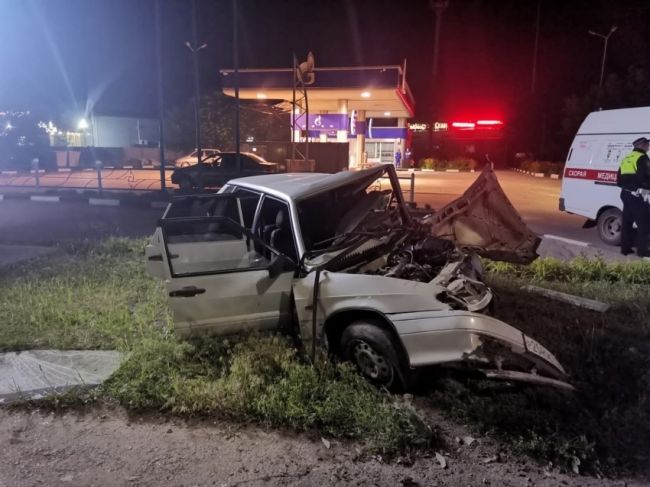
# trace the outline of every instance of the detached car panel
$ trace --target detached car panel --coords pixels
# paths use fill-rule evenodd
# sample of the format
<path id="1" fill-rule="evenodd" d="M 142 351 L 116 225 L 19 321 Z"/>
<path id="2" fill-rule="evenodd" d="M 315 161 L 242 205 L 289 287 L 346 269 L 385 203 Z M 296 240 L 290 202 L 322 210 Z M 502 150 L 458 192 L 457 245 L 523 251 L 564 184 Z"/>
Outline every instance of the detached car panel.
<path id="1" fill-rule="evenodd" d="M 414 215 L 406 208 L 392 164 L 361 171 L 335 174 L 281 174 L 231 180 L 218 195 L 185 196 L 174 200 L 166 211 L 147 249 L 148 268 L 153 275 L 165 278 L 176 329 L 181 336 L 208 333 L 227 334 L 274 329 L 292 330 L 308 351 L 321 346 L 355 364 L 370 381 L 389 387 L 406 383 L 411 370 L 431 365 L 462 368 L 491 378 L 568 388 L 565 370 L 549 350 L 514 327 L 486 315 L 494 295 L 483 279 L 479 254 L 513 262 L 529 262 L 536 257 L 537 237 L 528 229 L 504 195 L 491 169 L 486 169 L 464 196 L 436 213 Z"/>

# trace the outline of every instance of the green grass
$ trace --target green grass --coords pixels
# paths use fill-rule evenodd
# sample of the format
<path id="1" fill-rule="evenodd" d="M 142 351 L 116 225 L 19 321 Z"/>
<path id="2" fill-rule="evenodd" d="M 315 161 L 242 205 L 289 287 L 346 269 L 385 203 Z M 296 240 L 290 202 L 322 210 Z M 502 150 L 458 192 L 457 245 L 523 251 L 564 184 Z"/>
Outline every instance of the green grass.
<path id="1" fill-rule="evenodd" d="M 228 343 L 215 338 L 189 342 L 180 341 L 173 336 L 163 283 L 148 276 L 144 269 L 144 241 L 124 239 L 110 239 L 101 243 L 85 243 L 62 249 L 53 256 L 11 268 L 0 281 L 0 349 L 56 348 L 95 349 L 117 348 L 129 352 L 129 357 L 107 383 L 94 390 L 76 390 L 38 402 L 39 407 L 64 408 L 92 404 L 98 401 L 116 401 L 129 410 L 158 410 L 180 415 L 205 415 L 302 431 L 314 430 L 330 437 L 354 439 L 366 445 L 368 450 L 389 454 L 427 444 L 436 437 L 412 407 L 399 399 L 372 387 L 347 366 L 337 365 L 322 358 L 314 365 L 303 364 L 284 338 L 248 337 L 236 343 Z"/>
<path id="2" fill-rule="evenodd" d="M 435 435 L 414 410 L 394 396 L 381 393 L 367 383 L 351 367 L 320 358 L 314 366 L 302 363 L 286 339 L 279 337 L 249 337 L 233 345 L 221 343 L 213 339 L 186 343 L 172 341 L 145 341 L 105 386 L 106 393 L 131 410 L 153 409 L 186 415 L 207 415 L 277 427 L 287 427 L 299 431 L 315 430 L 329 437 L 354 439 L 364 442 L 369 450 L 389 454 L 429 443 Z"/>
<path id="3" fill-rule="evenodd" d="M 85 243 L 61 249 L 56 253 L 4 272 L 0 280 L 0 350 L 39 348 L 86 349 L 129 349 L 143 338 L 170 332 L 170 320 L 161 283 L 145 274 L 143 253 L 144 240 L 111 239 L 98 244 Z"/>
<path id="4" fill-rule="evenodd" d="M 301 431 L 315 431 L 328 437 L 353 439 L 366 445 L 369 450 L 390 453 L 430 444 L 437 437 L 411 406 L 398 397 L 372 388 L 349 368 L 320 358 L 314 366 L 301 361 L 292 347 L 281 337 L 249 337 L 232 344 L 214 338 L 182 343 L 173 336 L 163 283 L 147 276 L 144 270 L 143 240 L 111 239 L 101 243 L 86 243 L 62 249 L 55 255 L 12 268 L 0 278 L 0 349 L 45 348 L 116 348 L 130 352 L 129 358 L 104 386 L 90 392 L 66 394 L 49 399 L 49 406 L 61 408 L 103 401 L 116 402 L 131 410 L 157 410 L 179 415 L 209 416 Z M 642 467 L 650 458 L 650 264 L 645 263 L 615 264 L 581 259 L 568 263 L 541 258 L 528 268 L 487 262 L 488 278 L 497 293 L 497 317 L 541 341 L 565 366 L 578 392 L 572 396 L 544 388 L 507 389 L 482 382 L 449 380 L 428 395 L 428 402 L 457 420 L 469 424 L 540 460 L 550 461 L 567 468 L 620 471 Z M 610 302 L 614 306 L 605 314 L 583 310 L 520 290 L 521 286 L 529 282 Z"/>
<path id="5" fill-rule="evenodd" d="M 492 274 L 512 276 L 531 280 L 542 281 L 575 283 L 579 284 L 596 282 L 641 285 L 650 285 L 650 262 L 642 260 L 629 262 L 607 262 L 602 259 L 590 259 L 583 257 L 578 257 L 568 262 L 549 257 L 538 259 L 528 266 L 518 265 L 486 260 L 484 262 L 487 272 Z"/>
<path id="6" fill-rule="evenodd" d="M 528 268 L 487 262 L 488 279 L 498 295 L 496 316 L 539 340 L 554 353 L 567 370 L 577 391 L 573 396 L 538 388 L 508 391 L 480 384 L 448 384 L 431 395 L 432 402 L 457 420 L 470 423 L 536 458 L 558 464 L 568 469 L 578 466 L 581 471 L 622 471 L 646 468 L 650 458 L 650 292 L 648 263 L 613 264 L 582 259 L 564 263 L 549 259 L 540 259 Z M 532 281 L 539 285 L 609 302 L 613 305 L 606 314 L 589 311 L 523 291 L 521 286 Z"/>

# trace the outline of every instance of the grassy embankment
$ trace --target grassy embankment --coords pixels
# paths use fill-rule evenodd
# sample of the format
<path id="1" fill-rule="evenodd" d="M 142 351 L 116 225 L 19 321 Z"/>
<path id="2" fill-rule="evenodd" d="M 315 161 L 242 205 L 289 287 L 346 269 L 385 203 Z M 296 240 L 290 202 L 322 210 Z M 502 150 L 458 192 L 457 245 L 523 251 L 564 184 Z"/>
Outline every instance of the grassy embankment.
<path id="1" fill-rule="evenodd" d="M 130 353 L 128 360 L 104 386 L 90 393 L 55 398 L 53 403 L 62 406 L 92 400 L 115 402 L 133 410 L 158 410 L 187 415 L 209 415 L 233 420 L 314 431 L 332 437 L 354 439 L 366 444 L 369 450 L 389 453 L 429 444 L 436 437 L 405 399 L 373 389 L 348 367 L 321 360 L 313 366 L 301 361 L 284 337 L 251 337 L 237 343 L 214 339 L 183 343 L 173 337 L 163 284 L 145 275 L 142 241 L 115 239 L 99 244 L 63 248 L 58 254 L 10 269 L 0 279 L 0 349 L 53 348 L 119 349 Z M 542 342 L 563 362 L 577 391 L 573 396 L 542 388 L 506 389 L 483 383 L 443 380 L 420 401 L 441 409 L 453 418 L 501 439 L 507 444 L 536 458 L 579 469 L 636 468 L 650 459 L 650 398 L 650 263 L 613 264 L 579 259 L 569 264 L 542 258 L 527 268 L 488 262 L 489 278 L 498 295 L 497 316 Z M 612 309 L 603 314 L 560 303 L 520 290 L 521 284 L 532 283 L 612 303 Z"/>
<path id="2" fill-rule="evenodd" d="M 365 444 L 370 451 L 390 454 L 430 442 L 435 436 L 412 407 L 401 398 L 376 390 L 346 365 L 336 364 L 322 358 L 313 366 L 302 362 L 285 337 L 248 337 L 237 343 L 216 338 L 183 343 L 174 337 L 163 283 L 147 276 L 144 269 L 143 241 L 112 239 L 104 243 L 66 248 L 53 256 L 13 268 L 0 279 L 0 350 L 16 350 L 33 348 L 118 349 L 130 354 L 121 368 L 101 387 L 85 394 L 77 391 L 50 399 L 49 405 L 61 407 L 99 400 L 116 402 L 131 410 L 159 410 L 184 415 L 208 415 L 245 422 L 252 422 L 304 431 L 317 431 L 329 437 L 353 439 Z"/>

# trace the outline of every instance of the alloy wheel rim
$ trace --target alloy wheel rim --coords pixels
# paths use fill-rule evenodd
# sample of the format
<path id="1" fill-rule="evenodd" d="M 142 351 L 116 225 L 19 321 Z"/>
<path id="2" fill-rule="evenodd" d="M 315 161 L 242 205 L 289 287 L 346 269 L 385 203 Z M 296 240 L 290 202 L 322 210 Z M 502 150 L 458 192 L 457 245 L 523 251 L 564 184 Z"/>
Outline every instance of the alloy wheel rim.
<path id="1" fill-rule="evenodd" d="M 619 234 L 621 230 L 621 225 L 618 218 L 610 217 L 605 222 L 604 226 L 606 231 L 609 235 L 613 237 Z"/>
<path id="2" fill-rule="evenodd" d="M 378 381 L 384 384 L 390 384 L 393 379 L 393 369 L 389 362 L 371 346 L 367 343 L 359 340 L 354 343 L 352 351 L 356 363 L 362 373 L 373 380 Z"/>

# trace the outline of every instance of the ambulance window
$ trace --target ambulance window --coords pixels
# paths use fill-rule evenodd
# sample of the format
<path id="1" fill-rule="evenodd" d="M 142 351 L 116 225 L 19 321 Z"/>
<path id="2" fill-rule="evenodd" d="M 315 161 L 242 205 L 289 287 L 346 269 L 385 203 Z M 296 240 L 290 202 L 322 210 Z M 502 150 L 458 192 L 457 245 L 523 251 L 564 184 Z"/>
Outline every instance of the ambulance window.
<path id="1" fill-rule="evenodd" d="M 603 153 L 601 156 L 601 160 L 605 165 L 618 167 L 623 157 L 633 149 L 632 144 L 628 141 L 612 141 L 604 144 Z"/>
<path id="2" fill-rule="evenodd" d="M 572 149 L 572 166 L 577 167 L 581 167 L 592 164 L 595 153 L 595 149 L 597 148 L 597 143 L 594 141 L 588 141 L 582 140 L 575 143 Z"/>

